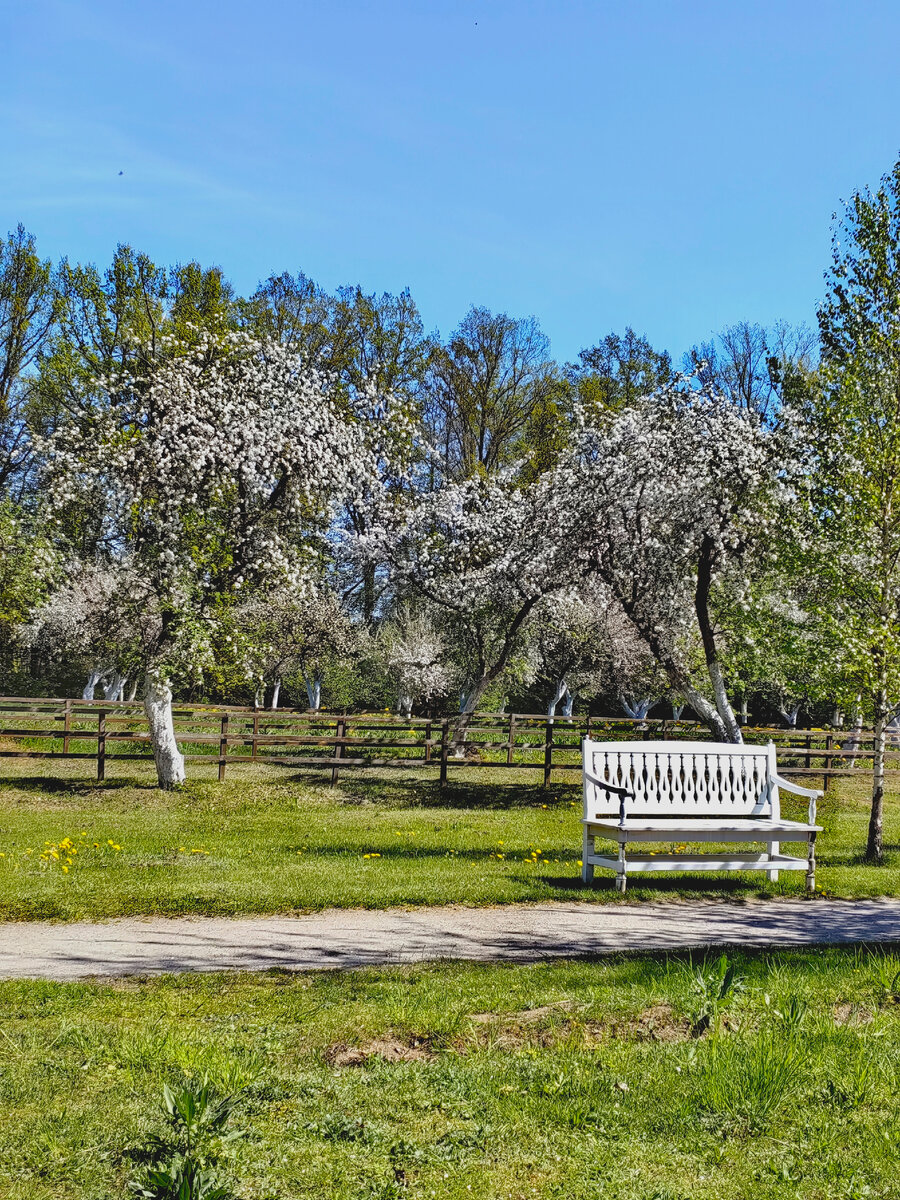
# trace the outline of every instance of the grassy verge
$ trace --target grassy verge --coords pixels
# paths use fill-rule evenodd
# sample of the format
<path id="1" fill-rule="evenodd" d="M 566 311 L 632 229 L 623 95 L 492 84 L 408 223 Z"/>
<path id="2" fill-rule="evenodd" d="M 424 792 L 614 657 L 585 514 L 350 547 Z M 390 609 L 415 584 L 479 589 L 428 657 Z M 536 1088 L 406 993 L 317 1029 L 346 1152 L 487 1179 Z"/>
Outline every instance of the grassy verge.
<path id="1" fill-rule="evenodd" d="M 155 788 L 146 765 L 115 764 L 112 777 L 101 785 L 91 779 L 91 763 L 23 759 L 3 764 L 0 782 L 0 919 L 79 919 L 134 914 L 285 912 L 341 907 L 458 903 L 474 905 L 554 899 L 616 902 L 611 879 L 599 879 L 592 890 L 580 887 L 580 790 L 570 777 L 544 793 L 528 772 L 514 779 L 509 772 L 459 769 L 442 798 L 432 772 L 346 772 L 336 789 L 290 769 L 235 764 L 224 784 L 214 782 L 214 767 L 193 766 L 194 778 L 183 792 L 166 795 Z M 834 896 L 900 895 L 900 802 L 894 794 L 887 799 L 887 865 L 876 870 L 860 863 L 867 817 L 867 779 L 838 783 L 822 803 L 818 883 Z M 760 875 L 640 877 L 630 888 L 628 900 L 685 896 L 801 895 L 803 876 L 784 873 L 775 885 Z M 805 816 L 805 809 L 785 804 L 786 815 Z"/>
<path id="2" fill-rule="evenodd" d="M 242 1199 L 443 1197 L 451 1200 L 616 1197 L 620 1200 L 726 1200 L 801 1197 L 814 1200 L 896 1197 L 900 1150 L 895 1097 L 900 1074 L 900 960 L 875 951 L 825 951 L 736 958 L 725 988 L 713 962 L 641 959 L 528 966 L 445 965 L 304 975 L 208 976 L 102 984 L 5 983 L 0 986 L 0 1196 L 23 1200 L 91 1200 L 125 1195 L 127 1181 L 143 1169 L 155 1138 L 166 1136 L 160 1103 L 162 1086 L 207 1079 L 219 1093 L 237 1097 L 229 1127 L 242 1135 L 211 1146 L 215 1171 Z"/>

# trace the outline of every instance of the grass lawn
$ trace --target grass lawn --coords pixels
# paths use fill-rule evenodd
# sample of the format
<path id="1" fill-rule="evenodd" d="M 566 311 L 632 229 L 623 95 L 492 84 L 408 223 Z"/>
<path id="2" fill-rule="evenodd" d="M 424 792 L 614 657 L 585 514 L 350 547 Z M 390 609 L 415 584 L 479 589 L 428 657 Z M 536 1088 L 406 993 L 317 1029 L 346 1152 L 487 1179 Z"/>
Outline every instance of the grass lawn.
<path id="1" fill-rule="evenodd" d="M 0 919 L 75 919 L 137 914 L 288 912 L 335 907 L 456 903 L 473 905 L 554 899 L 618 902 L 611 878 L 599 878 L 591 890 L 579 885 L 581 790 L 570 774 L 545 794 L 536 783 L 537 773 L 458 768 L 442 799 L 432 772 L 346 772 L 334 790 L 313 774 L 269 766 L 233 765 L 224 784 L 214 781 L 214 766 L 191 764 L 193 777 L 184 791 L 166 794 L 155 788 L 147 764 L 115 763 L 105 784 L 93 781 L 91 762 L 16 759 L 0 765 Z M 867 822 L 868 778 L 861 771 L 859 780 L 839 781 L 820 806 L 819 883 L 827 894 L 837 896 L 900 895 L 900 798 L 892 793 L 887 800 L 887 865 L 875 870 L 860 863 Z M 635 877 L 627 900 L 689 896 L 801 895 L 803 874 L 784 873 L 776 885 L 761 874 Z M 785 802 L 785 814 L 805 817 L 805 807 Z"/>
<path id="2" fill-rule="evenodd" d="M 707 1003 L 719 988 L 714 961 L 642 958 L 520 966 L 440 965 L 333 973 L 209 976 L 72 984 L 0 983 L 0 1196 L 24 1200 L 118 1198 L 152 1152 L 153 1138 L 168 1136 L 160 1102 L 162 1085 L 207 1078 L 222 1093 L 237 1094 L 229 1128 L 243 1132 L 232 1141 L 207 1143 L 214 1168 L 242 1200 L 453 1198 L 672 1200 L 859 1200 L 900 1195 L 900 1130 L 895 1117 L 900 1074 L 900 959 L 871 949 L 809 951 L 733 959 L 739 979 L 717 1011 Z M 711 980 L 698 990 L 698 971 Z"/>

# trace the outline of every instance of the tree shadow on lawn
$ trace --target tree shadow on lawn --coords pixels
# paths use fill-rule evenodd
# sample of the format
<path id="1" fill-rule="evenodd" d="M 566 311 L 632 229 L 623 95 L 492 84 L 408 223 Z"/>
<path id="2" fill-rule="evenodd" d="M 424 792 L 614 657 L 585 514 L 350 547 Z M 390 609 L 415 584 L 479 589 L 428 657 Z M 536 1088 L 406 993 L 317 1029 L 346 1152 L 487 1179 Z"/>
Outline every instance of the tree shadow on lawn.
<path id="1" fill-rule="evenodd" d="M 306 846 L 305 854 L 311 857 L 344 858 L 350 857 L 357 859 L 364 854 L 376 854 L 381 861 L 409 861 L 433 859 L 484 864 L 492 862 L 499 866 L 531 864 L 531 859 L 523 853 L 507 853 L 503 859 L 496 859 L 496 850 L 472 848 L 453 851 L 450 847 L 406 845 L 380 845 L 376 840 L 370 844 L 349 847 L 345 844 Z M 580 848 L 569 845 L 561 848 L 544 852 L 561 862 L 576 863 Z M 289 854 L 296 854 L 302 847 L 298 845 L 282 846 L 282 850 Z"/>
<path id="2" fill-rule="evenodd" d="M 389 805 L 405 808 L 450 808 L 474 810 L 508 810 L 532 808 L 571 808 L 571 801 L 576 795 L 580 796 L 580 786 L 557 785 L 548 793 L 541 785 L 482 783 L 448 783 L 442 790 L 437 780 L 426 780 L 411 778 L 369 780 L 353 778 L 341 782 L 345 801 Z M 309 782 L 303 775 L 297 775 L 296 782 Z"/>
<path id="3" fill-rule="evenodd" d="M 103 791 L 137 788 L 147 788 L 151 790 L 156 787 L 134 779 L 110 779 L 103 781 L 91 780 L 61 779 L 51 776 L 0 776 L 0 789 L 6 788 L 39 793 L 46 795 L 66 795 L 83 796 Z"/>

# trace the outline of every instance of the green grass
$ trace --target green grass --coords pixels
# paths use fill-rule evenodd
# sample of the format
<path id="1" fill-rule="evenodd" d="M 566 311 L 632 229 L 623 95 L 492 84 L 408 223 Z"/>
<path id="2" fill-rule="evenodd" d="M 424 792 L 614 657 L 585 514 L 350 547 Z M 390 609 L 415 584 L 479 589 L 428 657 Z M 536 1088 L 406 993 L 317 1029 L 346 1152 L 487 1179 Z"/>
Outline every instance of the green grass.
<path id="1" fill-rule="evenodd" d="M 609 876 L 588 890 L 579 885 L 581 790 L 570 774 L 544 794 L 535 773 L 456 768 L 442 798 L 433 771 L 345 772 L 334 790 L 312 773 L 268 766 L 231 765 L 226 783 L 216 783 L 213 766 L 191 764 L 192 780 L 184 791 L 166 794 L 155 788 L 147 764 L 113 763 L 106 783 L 95 783 L 90 762 L 15 759 L 3 762 L 0 794 L 0 919 L 81 919 L 133 914 L 288 912 L 352 906 L 372 907 L 456 903 L 474 905 L 555 899 L 618 902 Z M 841 781 L 821 804 L 818 884 L 833 896 L 900 895 L 900 799 L 893 793 L 887 801 L 887 865 L 875 869 L 860 863 L 867 822 L 867 779 L 861 771 L 859 780 Z M 771 885 L 762 874 L 637 877 L 629 886 L 628 901 L 684 896 L 801 895 L 803 874 L 782 873 L 781 881 Z M 64 860 L 40 855 L 69 837 L 79 850 L 66 873 Z M 806 807 L 785 805 L 786 815 L 804 816 Z"/>
<path id="2" fill-rule="evenodd" d="M 92 983 L 7 982 L 0 985 L 0 1196 L 24 1200 L 98 1200 L 121 1196 L 155 1136 L 163 1133 L 161 1087 L 204 1078 L 238 1098 L 233 1123 L 244 1135 L 220 1147 L 220 1169 L 243 1200 L 439 1197 L 451 1200 L 615 1197 L 619 1200 L 856 1200 L 899 1195 L 900 1135 L 896 1120 L 896 1092 L 900 1077 L 900 1006 L 896 989 L 900 960 L 875 951 L 822 950 L 734 958 L 744 984 L 724 1003 L 710 1032 L 697 1037 L 698 970 L 710 972 L 712 963 L 642 958 L 520 966 L 440 965 L 333 973 L 202 976 Z"/>

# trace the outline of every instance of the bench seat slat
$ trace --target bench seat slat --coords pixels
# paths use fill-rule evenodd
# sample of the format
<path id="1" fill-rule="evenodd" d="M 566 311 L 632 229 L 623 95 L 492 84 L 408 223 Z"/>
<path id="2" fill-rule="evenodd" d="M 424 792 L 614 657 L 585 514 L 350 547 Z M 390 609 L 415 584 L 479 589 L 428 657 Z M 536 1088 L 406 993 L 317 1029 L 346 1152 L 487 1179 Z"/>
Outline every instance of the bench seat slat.
<path id="1" fill-rule="evenodd" d="M 616 840 L 621 832 L 626 832 L 629 841 L 647 840 L 652 841 L 686 840 L 691 841 L 741 841 L 790 839 L 791 833 L 803 839 L 810 833 L 823 831 L 821 826 L 798 821 L 753 819 L 679 818 L 646 820 L 627 818 L 623 826 L 611 819 L 588 819 L 581 822 L 599 835 Z"/>
<path id="2" fill-rule="evenodd" d="M 808 867 L 807 859 L 778 854 L 771 855 L 767 854 L 738 854 L 726 856 L 687 854 L 649 855 L 628 855 L 628 872 L 687 871 L 791 870 L 806 871 Z M 617 870 L 618 858 L 591 854 L 587 860 L 591 866 Z"/>

